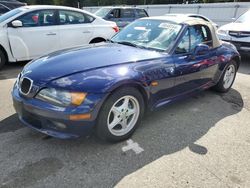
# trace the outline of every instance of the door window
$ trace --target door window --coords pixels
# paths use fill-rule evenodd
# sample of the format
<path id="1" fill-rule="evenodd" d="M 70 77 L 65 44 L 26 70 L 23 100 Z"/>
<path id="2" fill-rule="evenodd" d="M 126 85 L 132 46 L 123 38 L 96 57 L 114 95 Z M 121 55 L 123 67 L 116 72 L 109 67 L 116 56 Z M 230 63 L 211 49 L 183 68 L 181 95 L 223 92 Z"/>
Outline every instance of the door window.
<path id="1" fill-rule="evenodd" d="M 56 25 L 56 15 L 54 10 L 41 10 L 39 11 L 34 11 L 26 14 L 18 18 L 22 23 L 23 25 L 23 27 L 32 27 L 45 26 L 49 26 Z"/>
<path id="2" fill-rule="evenodd" d="M 61 10 L 59 12 L 59 21 L 61 25 L 70 24 L 77 24 L 90 23 L 94 21 L 94 18 L 92 16 L 82 13 L 73 11 Z"/>
<path id="3" fill-rule="evenodd" d="M 212 40 L 210 31 L 208 27 L 206 26 L 200 25 L 196 25 L 191 27 L 190 28 L 191 47 L 191 51 L 194 50 L 195 47 L 199 44 L 205 44 L 209 46 L 210 47 L 212 47 Z"/>
<path id="4" fill-rule="evenodd" d="M 120 10 L 118 9 L 114 9 L 110 12 L 109 16 L 112 18 L 120 18 Z"/>
<path id="5" fill-rule="evenodd" d="M 176 49 L 175 53 L 178 54 L 189 53 L 190 51 L 190 34 L 189 29 L 188 29 L 180 42 Z"/>
<path id="6" fill-rule="evenodd" d="M 148 16 L 145 10 L 143 9 L 136 9 L 137 14 L 139 18 L 145 17 L 149 17 Z"/>
<path id="7" fill-rule="evenodd" d="M 207 26 L 201 25 L 202 34 L 204 39 L 203 43 L 206 44 L 211 48 L 213 47 L 212 38 L 212 36 L 210 30 Z"/>
<path id="8" fill-rule="evenodd" d="M 9 9 L 2 5 L 0 5 L 0 15 L 1 15 L 11 10 L 9 10 Z"/>
<path id="9" fill-rule="evenodd" d="M 135 17 L 134 10 L 135 9 L 121 9 L 121 18 L 134 18 Z"/>
<path id="10" fill-rule="evenodd" d="M 186 32 L 178 46 L 177 45 L 176 52 L 177 54 L 188 53 L 192 52 L 198 44 L 205 44 L 209 46 L 210 47 L 212 47 L 212 40 L 211 33 L 208 27 L 203 25 L 197 25 L 193 26 L 190 26 Z"/>

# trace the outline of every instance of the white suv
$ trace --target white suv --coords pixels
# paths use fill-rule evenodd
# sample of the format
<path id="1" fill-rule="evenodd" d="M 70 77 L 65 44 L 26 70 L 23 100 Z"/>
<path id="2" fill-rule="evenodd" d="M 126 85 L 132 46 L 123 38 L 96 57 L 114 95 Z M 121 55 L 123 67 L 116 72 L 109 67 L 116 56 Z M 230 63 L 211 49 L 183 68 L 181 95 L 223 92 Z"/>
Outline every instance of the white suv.
<path id="1" fill-rule="evenodd" d="M 80 45 L 104 41 L 111 38 L 119 29 L 114 22 L 106 21 L 92 14 L 82 10 L 68 7 L 58 6 L 25 6 L 13 10 L 5 14 L 0 17 L 0 68 L 7 62 L 12 62 L 30 60 L 49 53 L 55 51 Z"/>
<path id="2" fill-rule="evenodd" d="M 220 39 L 224 41 L 230 42 L 235 45 L 238 51 L 242 53 L 246 53 L 250 52 L 250 10 L 249 10 L 233 22 L 225 25 L 221 27 L 217 30 L 217 33 Z"/>

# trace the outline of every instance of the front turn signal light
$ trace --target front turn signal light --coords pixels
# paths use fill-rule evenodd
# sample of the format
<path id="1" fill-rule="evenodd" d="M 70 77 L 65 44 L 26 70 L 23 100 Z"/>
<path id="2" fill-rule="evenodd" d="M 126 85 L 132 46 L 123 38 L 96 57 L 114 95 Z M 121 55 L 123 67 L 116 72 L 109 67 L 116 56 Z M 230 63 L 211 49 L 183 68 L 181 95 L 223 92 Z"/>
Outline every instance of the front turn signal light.
<path id="1" fill-rule="evenodd" d="M 71 95 L 71 104 L 74 105 L 78 106 L 82 104 L 82 103 L 85 99 L 87 95 L 87 93 L 82 93 L 72 92 Z"/>
<path id="2" fill-rule="evenodd" d="M 69 118 L 70 120 L 75 121 L 82 120 L 86 120 L 91 118 L 91 114 L 76 114 L 74 115 L 70 115 Z"/>

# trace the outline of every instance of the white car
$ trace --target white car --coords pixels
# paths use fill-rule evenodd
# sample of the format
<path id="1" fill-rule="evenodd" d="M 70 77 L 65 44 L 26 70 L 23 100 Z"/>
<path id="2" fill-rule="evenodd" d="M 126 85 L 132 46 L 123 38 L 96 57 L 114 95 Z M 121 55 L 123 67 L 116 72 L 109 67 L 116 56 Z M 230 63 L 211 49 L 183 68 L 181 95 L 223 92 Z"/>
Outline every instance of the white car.
<path id="1" fill-rule="evenodd" d="M 205 16 L 198 14 L 190 14 L 192 13 L 184 14 L 176 14 L 172 13 L 174 14 L 165 14 L 165 16 L 176 16 L 174 17 L 179 16 L 184 16 L 196 18 L 199 18 L 205 21 L 209 22 L 216 28 L 218 28 L 218 25 L 211 20 Z"/>
<path id="2" fill-rule="evenodd" d="M 247 12 L 242 15 L 237 19 L 233 22 L 222 26 L 217 30 L 217 33 L 220 39 L 224 41 L 230 42 L 236 46 L 237 50 L 241 53 L 249 53 L 250 51 L 250 10 L 247 11 Z"/>
<path id="3" fill-rule="evenodd" d="M 85 44 L 101 42 L 111 38 L 119 29 L 115 22 L 106 21 L 88 12 L 79 9 L 60 6 L 25 6 L 13 10 L 1 16 L 0 17 L 0 68 L 7 62 L 12 62 L 30 60 L 55 51 Z"/>

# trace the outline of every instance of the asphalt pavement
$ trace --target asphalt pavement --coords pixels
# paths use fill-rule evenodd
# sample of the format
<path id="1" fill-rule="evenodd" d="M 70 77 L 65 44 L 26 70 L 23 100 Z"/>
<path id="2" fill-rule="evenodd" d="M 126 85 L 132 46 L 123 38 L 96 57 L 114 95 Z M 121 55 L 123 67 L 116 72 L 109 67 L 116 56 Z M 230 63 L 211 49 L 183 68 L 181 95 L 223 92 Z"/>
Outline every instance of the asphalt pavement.
<path id="1" fill-rule="evenodd" d="M 12 106 L 11 92 L 15 79 L 25 63 L 18 63 L 7 65 L 0 73 L 0 188 L 9 187 L 33 187 L 37 188 L 52 187 L 122 187 L 126 188 L 141 187 L 244 187 L 250 187 L 250 58 L 244 58 L 235 82 L 232 89 L 227 94 L 220 94 L 210 90 L 205 91 L 188 99 L 183 100 L 147 115 L 140 126 L 130 140 L 116 144 L 104 143 L 92 136 L 73 140 L 61 140 L 49 137 L 23 126 L 20 122 Z"/>

